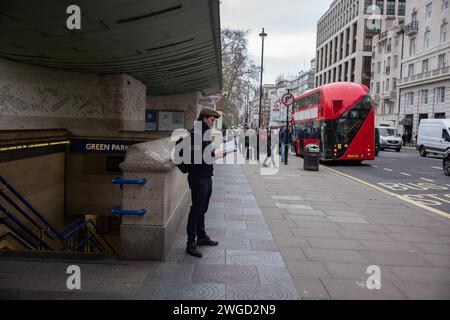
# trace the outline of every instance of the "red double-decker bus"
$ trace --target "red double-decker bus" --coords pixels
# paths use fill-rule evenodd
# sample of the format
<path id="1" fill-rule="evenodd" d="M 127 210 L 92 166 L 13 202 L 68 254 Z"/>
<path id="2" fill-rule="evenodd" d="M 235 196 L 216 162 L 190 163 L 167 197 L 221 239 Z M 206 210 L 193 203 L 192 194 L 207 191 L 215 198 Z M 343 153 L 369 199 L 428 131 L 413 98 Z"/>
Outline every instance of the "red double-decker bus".
<path id="1" fill-rule="evenodd" d="M 292 115 L 294 144 L 297 155 L 302 156 L 305 146 L 311 143 L 320 145 L 321 160 L 325 161 L 344 160 L 359 161 L 375 159 L 375 120 L 373 100 L 368 94 L 369 90 L 365 85 L 353 83 L 342 82 L 324 85 L 308 92 L 296 98 L 293 107 Z"/>

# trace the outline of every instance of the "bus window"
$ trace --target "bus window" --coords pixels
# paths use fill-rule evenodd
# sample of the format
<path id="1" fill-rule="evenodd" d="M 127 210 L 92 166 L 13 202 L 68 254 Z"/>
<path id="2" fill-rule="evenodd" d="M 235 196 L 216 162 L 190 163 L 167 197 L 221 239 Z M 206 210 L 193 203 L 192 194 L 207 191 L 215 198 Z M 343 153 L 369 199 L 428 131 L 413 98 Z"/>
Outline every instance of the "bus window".
<path id="1" fill-rule="evenodd" d="M 361 101 L 357 103 L 354 107 L 345 113 L 336 121 L 335 144 L 340 145 L 341 148 L 338 147 L 337 157 L 343 156 L 347 148 L 352 142 L 354 138 L 359 131 L 361 127 L 368 115 L 370 111 L 372 105 L 372 101 L 369 96 L 365 96 Z"/>

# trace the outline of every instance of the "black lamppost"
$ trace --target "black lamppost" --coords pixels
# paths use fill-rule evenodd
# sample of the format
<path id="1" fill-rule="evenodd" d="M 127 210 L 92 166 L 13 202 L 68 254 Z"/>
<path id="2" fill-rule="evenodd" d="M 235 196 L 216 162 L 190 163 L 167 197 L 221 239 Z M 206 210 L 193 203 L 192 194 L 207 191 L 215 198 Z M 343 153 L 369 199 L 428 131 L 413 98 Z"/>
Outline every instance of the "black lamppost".
<path id="1" fill-rule="evenodd" d="M 289 128 L 289 105 L 286 105 L 286 127 L 285 146 L 285 165 L 288 165 L 288 154 L 290 141 L 289 140 L 290 129 Z M 291 89 L 286 89 L 288 94 L 289 94 Z"/>
<path id="2" fill-rule="evenodd" d="M 246 103 L 246 108 L 245 127 L 249 126 L 249 95 L 249 86 L 250 84 L 248 80 L 247 81 L 247 86 Z"/>
<path id="3" fill-rule="evenodd" d="M 259 154 L 260 144 L 259 133 L 261 129 L 262 125 L 262 107 L 263 87 L 263 69 L 264 45 L 264 39 L 267 35 L 268 34 L 264 32 L 264 28 L 262 28 L 262 32 L 258 35 L 260 36 L 262 40 L 261 61 L 261 68 L 260 83 L 260 87 L 259 108 L 259 125 L 257 137 L 257 160 L 259 160 Z"/>
<path id="4" fill-rule="evenodd" d="M 261 66 L 260 85 L 260 90 L 259 109 L 259 128 L 261 128 L 262 122 L 262 106 L 263 86 L 263 68 L 264 46 L 264 39 L 267 35 L 268 34 L 264 32 L 264 28 L 262 28 L 262 32 L 258 35 L 261 37 L 262 41 L 261 60 Z"/>

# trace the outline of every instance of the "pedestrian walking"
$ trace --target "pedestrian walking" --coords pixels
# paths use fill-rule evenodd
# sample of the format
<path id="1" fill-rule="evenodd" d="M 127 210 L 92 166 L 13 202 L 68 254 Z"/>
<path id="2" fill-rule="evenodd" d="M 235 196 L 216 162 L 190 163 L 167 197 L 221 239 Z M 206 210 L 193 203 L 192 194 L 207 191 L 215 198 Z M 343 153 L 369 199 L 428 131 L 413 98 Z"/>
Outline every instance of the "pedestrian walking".
<path id="1" fill-rule="evenodd" d="M 286 156 L 287 156 L 286 152 L 285 147 L 287 143 L 288 135 L 287 131 L 285 127 L 283 127 L 281 133 L 280 132 L 281 150 L 281 161 L 284 162 L 285 162 Z"/>
<path id="2" fill-rule="evenodd" d="M 274 167 L 276 167 L 275 158 L 274 160 L 275 154 L 275 149 L 277 142 L 276 140 L 275 143 L 272 143 L 272 131 L 273 130 L 269 129 L 267 131 L 267 153 L 266 158 L 263 162 L 263 166 L 265 167 L 269 167 L 269 165 L 267 163 L 270 159 L 273 166 Z"/>
<path id="3" fill-rule="evenodd" d="M 250 149 L 249 151 L 250 139 L 250 129 L 248 126 L 245 131 L 245 148 L 246 160 L 249 160 L 249 156 Z"/>
<path id="4" fill-rule="evenodd" d="M 406 146 L 407 138 L 407 136 L 405 132 L 402 136 L 403 146 Z"/>
<path id="5" fill-rule="evenodd" d="M 192 202 L 188 218 L 187 229 L 187 245 L 186 252 L 191 255 L 197 257 L 202 257 L 202 253 L 198 250 L 197 246 L 216 246 L 220 243 L 211 239 L 207 234 L 205 228 L 205 215 L 208 210 L 210 199 L 212 193 L 213 159 L 221 158 L 225 155 L 223 150 L 212 150 L 210 159 L 205 158 L 205 151 L 211 144 L 211 129 L 218 118 L 220 118 L 220 114 L 213 109 L 204 107 L 201 111 L 197 121 L 201 122 L 201 146 L 196 146 L 195 143 L 194 134 L 197 134 L 195 124 L 191 134 L 191 151 L 192 155 L 191 159 L 192 163 L 188 175 L 188 182 L 191 190 Z M 202 151 L 201 159 L 201 163 L 195 163 L 194 152 Z"/>

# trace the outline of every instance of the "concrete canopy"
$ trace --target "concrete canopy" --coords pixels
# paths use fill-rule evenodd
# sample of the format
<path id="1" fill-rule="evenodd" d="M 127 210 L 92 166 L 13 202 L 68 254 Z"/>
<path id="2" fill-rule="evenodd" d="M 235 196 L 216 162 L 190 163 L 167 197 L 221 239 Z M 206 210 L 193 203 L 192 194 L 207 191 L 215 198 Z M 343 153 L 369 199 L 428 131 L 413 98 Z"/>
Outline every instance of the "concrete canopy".
<path id="1" fill-rule="evenodd" d="M 148 95 L 161 95 L 199 91 L 208 94 L 215 94 L 222 86 L 221 69 L 219 0 L 79 0 L 75 1 L 59 0 L 0 0 L 0 57 L 25 63 L 47 67 L 94 73 L 124 73 L 132 75 L 146 83 Z M 65 23 L 71 14 L 65 12 L 72 3 L 78 5 L 81 10 L 81 30 L 68 30 Z"/>

